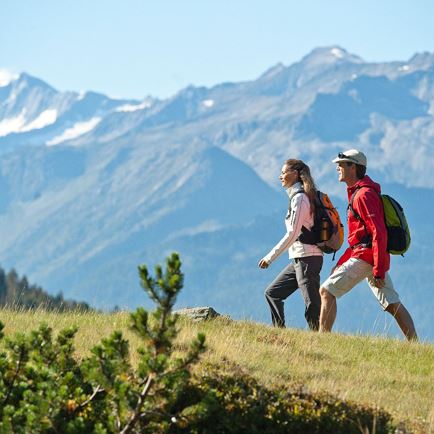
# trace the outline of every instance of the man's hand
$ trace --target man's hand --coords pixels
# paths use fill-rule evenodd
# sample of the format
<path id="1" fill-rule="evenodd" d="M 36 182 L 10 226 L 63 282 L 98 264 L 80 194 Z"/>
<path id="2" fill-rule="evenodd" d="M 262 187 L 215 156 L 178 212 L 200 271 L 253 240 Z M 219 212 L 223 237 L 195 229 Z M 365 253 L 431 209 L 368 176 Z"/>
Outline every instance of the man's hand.
<path id="1" fill-rule="evenodd" d="M 269 262 L 264 259 L 261 259 L 259 262 L 258 266 L 263 269 L 264 269 L 268 268 L 269 264 Z"/>
<path id="2" fill-rule="evenodd" d="M 373 280 L 373 285 L 378 288 L 383 288 L 385 285 L 385 279 L 377 278 L 374 277 Z"/>

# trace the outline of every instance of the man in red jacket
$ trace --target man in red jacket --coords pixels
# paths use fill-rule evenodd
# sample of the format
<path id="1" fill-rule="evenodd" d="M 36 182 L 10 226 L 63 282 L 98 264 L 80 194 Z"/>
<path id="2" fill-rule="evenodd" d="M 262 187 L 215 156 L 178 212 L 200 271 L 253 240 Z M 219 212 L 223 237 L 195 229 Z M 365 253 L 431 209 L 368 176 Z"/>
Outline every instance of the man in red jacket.
<path id="1" fill-rule="evenodd" d="M 401 302 L 388 273 L 390 265 L 390 256 L 387 250 L 387 231 L 384 219 L 384 212 L 380 194 L 380 185 L 372 181 L 366 174 L 367 160 L 365 155 L 360 151 L 352 149 L 338 155 L 333 161 L 337 166 L 339 181 L 347 184 L 348 201 L 352 204 L 354 212 L 348 209 L 348 238 L 349 246 L 340 259 L 329 278 L 321 285 L 320 292 L 321 298 L 320 331 L 325 332 L 331 331 L 336 315 L 336 297 L 340 297 L 349 291 L 362 280 L 366 279 L 371 289 L 384 310 L 393 315 L 407 339 L 417 339 L 416 331 L 410 314 Z"/>

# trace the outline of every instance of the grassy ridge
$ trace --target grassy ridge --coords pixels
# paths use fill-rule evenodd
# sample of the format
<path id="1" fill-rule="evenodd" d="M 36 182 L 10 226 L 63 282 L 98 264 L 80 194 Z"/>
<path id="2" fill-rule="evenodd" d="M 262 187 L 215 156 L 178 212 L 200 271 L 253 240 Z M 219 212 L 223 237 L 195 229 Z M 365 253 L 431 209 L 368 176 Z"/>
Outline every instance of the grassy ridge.
<path id="1" fill-rule="evenodd" d="M 332 334 L 323 335 L 294 329 L 283 330 L 249 322 L 236 322 L 224 319 L 219 319 L 204 323 L 195 323 L 182 318 L 177 345 L 178 350 L 183 349 L 200 330 L 206 334 L 208 348 L 198 369 L 208 362 L 224 366 L 230 371 L 241 370 L 251 375 L 264 385 L 292 389 L 302 387 L 307 388 L 310 392 L 325 391 L 343 398 L 370 405 L 382 407 L 393 415 L 396 421 L 407 421 L 416 432 L 434 432 L 434 345 L 415 343 L 386 338 Z M 80 327 L 75 341 L 78 357 L 86 355 L 91 347 L 115 330 L 122 330 L 131 343 L 133 360 L 137 338 L 128 331 L 128 313 L 109 314 L 72 312 L 68 313 L 48 313 L 41 311 L 19 312 L 0 310 L 0 319 L 5 325 L 5 336 L 32 330 L 43 320 L 56 331 L 74 324 Z"/>
<path id="2" fill-rule="evenodd" d="M 312 392 L 325 391 L 346 399 L 381 407 L 391 413 L 397 421 L 406 420 L 411 422 L 412 426 L 434 432 L 434 346 L 427 344 L 421 344 L 385 338 L 331 334 L 324 335 L 293 329 L 280 330 L 257 324 L 242 322 L 223 323 L 222 320 L 199 325 L 190 323 L 185 325 L 181 337 L 187 339 L 199 329 L 206 333 L 209 350 L 204 357 L 215 363 L 225 360 L 246 370 L 264 385 L 277 385 L 282 387 L 303 386 Z"/>

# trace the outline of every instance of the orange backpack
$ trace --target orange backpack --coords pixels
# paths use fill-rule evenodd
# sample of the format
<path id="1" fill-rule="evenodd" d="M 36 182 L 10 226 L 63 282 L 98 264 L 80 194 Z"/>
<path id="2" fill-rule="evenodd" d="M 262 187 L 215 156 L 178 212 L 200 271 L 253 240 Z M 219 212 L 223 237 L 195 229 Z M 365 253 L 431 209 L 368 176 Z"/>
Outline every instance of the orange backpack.
<path id="1" fill-rule="evenodd" d="M 343 226 L 338 211 L 333 205 L 327 194 L 317 191 L 317 195 L 315 207 L 314 226 L 309 230 L 303 227 L 302 232 L 298 239 L 298 240 L 306 244 L 316 244 L 323 252 L 327 254 L 331 253 L 335 254 L 337 250 L 339 250 L 343 243 L 344 235 Z"/>

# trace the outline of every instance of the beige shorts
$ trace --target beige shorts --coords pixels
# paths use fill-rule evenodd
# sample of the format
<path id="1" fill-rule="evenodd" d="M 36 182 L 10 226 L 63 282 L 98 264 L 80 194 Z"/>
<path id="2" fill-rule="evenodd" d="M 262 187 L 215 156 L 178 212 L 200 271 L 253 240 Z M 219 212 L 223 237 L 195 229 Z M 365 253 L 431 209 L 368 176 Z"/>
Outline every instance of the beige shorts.
<path id="1" fill-rule="evenodd" d="M 367 262 L 357 258 L 351 258 L 336 269 L 330 276 L 321 286 L 333 295 L 338 298 L 351 290 L 352 288 L 363 280 L 366 279 L 369 286 L 384 310 L 386 309 L 388 305 L 400 302 L 399 295 L 395 290 L 388 272 L 385 276 L 385 286 L 382 288 L 378 288 L 373 285 L 373 275 L 372 273 L 373 267 Z"/>

